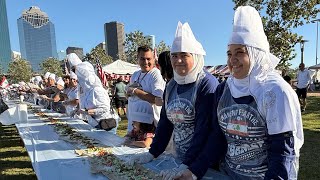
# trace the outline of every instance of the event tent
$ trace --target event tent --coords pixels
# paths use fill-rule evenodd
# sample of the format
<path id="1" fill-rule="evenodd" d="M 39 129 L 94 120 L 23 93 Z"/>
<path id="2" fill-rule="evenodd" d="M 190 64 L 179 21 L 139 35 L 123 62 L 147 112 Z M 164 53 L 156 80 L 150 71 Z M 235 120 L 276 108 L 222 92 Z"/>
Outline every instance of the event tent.
<path id="1" fill-rule="evenodd" d="M 136 71 L 140 69 L 141 68 L 137 65 L 133 64 L 120 60 L 117 60 L 112 63 L 104 66 L 102 69 L 103 69 L 105 73 L 112 74 L 122 75 L 126 75 L 130 74 L 131 75 Z"/>
<path id="2" fill-rule="evenodd" d="M 310 66 L 309 69 L 320 69 L 320 64 L 316 64 L 318 65 Z"/>

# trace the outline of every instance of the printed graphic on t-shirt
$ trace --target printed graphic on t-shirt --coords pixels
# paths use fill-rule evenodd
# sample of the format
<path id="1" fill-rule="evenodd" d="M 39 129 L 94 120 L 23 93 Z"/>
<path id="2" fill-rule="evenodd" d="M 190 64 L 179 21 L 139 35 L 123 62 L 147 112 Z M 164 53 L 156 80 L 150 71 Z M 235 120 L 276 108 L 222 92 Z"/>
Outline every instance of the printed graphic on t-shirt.
<path id="1" fill-rule="evenodd" d="M 266 129 L 265 123 L 259 113 L 255 108 L 249 105 L 245 104 L 234 104 L 221 109 L 218 114 L 219 122 L 221 127 L 226 136 L 228 143 L 228 149 L 226 157 L 226 164 L 230 169 L 238 174 L 241 174 L 245 176 L 255 177 L 259 177 L 264 176 L 264 174 L 267 169 L 266 163 L 265 163 L 267 154 L 266 153 L 266 146 L 265 142 L 266 134 L 265 135 Z"/>
<path id="2" fill-rule="evenodd" d="M 176 145 L 176 149 L 177 155 L 180 160 L 183 160 L 184 156 L 190 145 L 193 136 L 194 130 L 194 121 L 195 113 L 194 108 L 192 104 L 189 100 L 182 98 L 178 98 L 169 102 L 169 103 L 166 110 L 168 119 L 174 124 L 174 130 L 173 139 Z"/>
<path id="3" fill-rule="evenodd" d="M 178 98 L 176 99 L 175 99 L 169 103 L 166 110 L 167 112 L 167 116 L 170 121 L 172 121 L 172 123 L 180 122 L 184 122 L 189 123 L 187 122 L 194 119 L 194 109 L 192 104 L 189 100 L 182 98 Z"/>

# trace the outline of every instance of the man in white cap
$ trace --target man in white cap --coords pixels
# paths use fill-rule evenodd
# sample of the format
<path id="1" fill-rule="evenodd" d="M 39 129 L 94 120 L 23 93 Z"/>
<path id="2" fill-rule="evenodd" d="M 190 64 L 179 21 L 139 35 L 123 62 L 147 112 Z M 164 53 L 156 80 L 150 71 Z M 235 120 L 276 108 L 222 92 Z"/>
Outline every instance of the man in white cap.
<path id="1" fill-rule="evenodd" d="M 160 116 L 161 106 L 157 106 L 155 103 L 155 98 L 161 98 L 163 94 L 165 86 L 165 82 L 162 77 L 159 69 L 155 68 L 155 59 L 154 54 L 152 48 L 146 46 L 142 46 L 137 49 L 138 57 L 138 62 L 141 69 L 133 73 L 129 83 L 126 88 L 126 94 L 129 98 L 128 99 L 128 129 L 127 127 L 128 134 L 132 129 L 132 121 L 138 119 L 131 119 L 134 117 L 139 118 L 135 116 L 138 112 L 135 111 L 135 104 L 140 101 L 144 101 L 148 102 L 149 106 L 146 106 L 144 111 L 149 113 L 144 114 L 156 125 L 159 120 Z M 145 118 L 144 116 L 140 118 Z"/>
<path id="2" fill-rule="evenodd" d="M 217 165 L 220 159 L 218 158 L 213 161 L 209 161 L 207 152 L 203 152 L 210 130 L 214 132 L 213 136 L 218 140 L 212 143 L 218 145 L 223 136 L 217 121 L 212 123 L 210 113 L 213 108 L 212 98 L 218 84 L 218 82 L 216 78 L 203 70 L 205 52 L 201 44 L 196 40 L 188 23 L 183 24 L 179 22 L 177 28 L 171 51 L 171 62 L 174 72 L 174 76 L 167 85 L 164 97 L 165 97 L 160 119 L 153 142 L 149 152 L 133 156 L 129 163 L 135 162 L 142 163 L 148 162 L 162 154 L 169 142 L 171 136 L 173 136 L 173 140 L 177 157 L 182 163 L 179 167 L 167 170 L 164 170 L 160 173 L 164 179 L 183 178 L 199 179 L 203 176 L 210 165 Z M 223 151 L 219 149 L 215 153 L 222 155 Z"/>
<path id="3" fill-rule="evenodd" d="M 229 77 L 226 82 L 221 83 L 217 88 L 214 99 L 216 106 L 213 110 L 213 117 L 218 121 L 226 139 L 228 149 L 222 163 L 220 176 L 224 176 L 225 179 L 297 179 L 299 152 L 304 140 L 301 115 L 299 102 L 296 94 L 290 85 L 274 70 L 280 60 L 270 53 L 269 47 L 269 43 L 263 29 L 263 25 L 259 14 L 253 7 L 247 6 L 239 6 L 235 12 L 234 18 L 233 31 L 229 43 L 227 52 L 228 56 L 227 64 L 232 73 Z M 214 152 L 221 147 L 209 143 L 217 140 L 209 137 L 207 152 L 212 152 L 209 158 L 213 158 L 219 156 Z M 213 174 L 212 179 L 218 177 Z"/>
<path id="4" fill-rule="evenodd" d="M 50 72 L 46 72 L 44 76 L 43 75 L 44 79 L 43 77 L 44 81 L 44 85 L 43 83 L 44 87 L 48 87 L 48 80 L 49 76 L 51 73 Z"/>
<path id="5" fill-rule="evenodd" d="M 64 82 L 61 77 L 59 77 L 56 83 L 56 86 L 52 86 L 52 90 L 54 93 L 50 95 L 47 95 L 50 97 L 44 98 L 52 104 L 52 110 L 62 113 L 65 113 L 65 109 L 61 101 L 60 103 L 61 97 L 60 97 L 62 90 L 63 92 L 64 86 Z M 49 78 L 49 82 L 50 80 L 52 78 Z"/>

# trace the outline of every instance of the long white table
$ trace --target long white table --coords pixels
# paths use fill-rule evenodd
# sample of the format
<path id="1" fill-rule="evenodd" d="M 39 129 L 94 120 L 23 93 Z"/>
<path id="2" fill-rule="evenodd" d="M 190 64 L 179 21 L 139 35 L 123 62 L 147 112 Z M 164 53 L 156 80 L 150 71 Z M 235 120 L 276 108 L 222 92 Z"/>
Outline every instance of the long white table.
<path id="1" fill-rule="evenodd" d="M 74 151 L 76 147 L 71 144 L 59 139 L 59 135 L 54 131 L 53 126 L 41 120 L 35 114 L 28 110 L 28 121 L 24 123 L 16 123 L 16 126 L 21 137 L 24 143 L 31 160 L 33 167 L 38 179 L 50 180 L 65 179 L 108 179 L 104 176 L 99 174 L 95 175 L 90 172 L 90 165 L 86 157 L 80 157 L 75 154 Z M 99 140 L 103 144 L 109 146 L 119 146 L 123 141 L 123 139 L 113 134 L 100 130 L 93 129 L 91 126 L 78 119 L 74 119 L 61 115 L 60 113 L 59 118 L 65 120 L 68 124 L 77 129 L 88 137 Z M 8 102 L 9 106 L 14 104 L 12 102 Z M 52 113 L 54 117 L 58 113 Z M 46 114 L 51 115 L 47 111 Z M 31 105 L 35 107 L 37 105 Z"/>
<path id="2" fill-rule="evenodd" d="M 86 180 L 95 179 L 93 180 L 108 179 L 101 174 L 92 174 L 90 171 L 90 165 L 86 157 L 80 157 L 73 151 L 78 148 L 76 144 L 71 144 L 60 139 L 58 134 L 54 130 L 53 125 L 51 125 L 47 122 L 41 120 L 39 116 L 28 110 L 28 121 L 24 122 L 16 123 L 16 126 L 21 137 L 24 143 L 31 160 L 33 168 L 39 180 L 75 179 L 80 180 Z M 62 114 L 57 113 L 42 109 L 45 113 L 45 114 L 53 117 L 57 117 L 88 137 L 100 141 L 100 144 L 108 146 L 114 146 L 114 153 L 120 158 L 125 160 L 131 156 L 129 155 L 148 151 L 146 148 L 134 148 L 122 146 L 124 139 L 115 135 L 102 130 L 97 130 L 81 120 L 68 117 Z M 157 173 L 164 169 L 169 169 L 177 167 L 180 163 L 171 156 L 164 155 L 151 162 L 143 165 L 143 166 L 156 172 Z M 10 101 L 5 103 L 7 103 L 9 107 L 16 105 L 17 101 Z M 36 108 L 40 108 L 42 107 L 29 103 L 25 103 Z"/>

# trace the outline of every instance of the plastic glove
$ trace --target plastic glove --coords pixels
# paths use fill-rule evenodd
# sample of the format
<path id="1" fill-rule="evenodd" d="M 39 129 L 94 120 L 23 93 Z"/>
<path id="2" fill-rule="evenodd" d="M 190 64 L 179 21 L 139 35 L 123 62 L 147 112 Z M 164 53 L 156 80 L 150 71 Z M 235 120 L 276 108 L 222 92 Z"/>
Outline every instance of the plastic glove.
<path id="1" fill-rule="evenodd" d="M 177 168 L 170 169 L 168 170 L 164 170 L 160 172 L 160 174 L 163 178 L 163 180 L 171 180 L 175 177 L 181 176 L 184 171 L 187 170 L 188 166 L 184 164 L 182 164 Z"/>
<path id="2" fill-rule="evenodd" d="M 78 113 L 81 114 L 87 115 L 88 113 L 89 112 L 85 109 L 80 109 L 79 108 Z"/>
<path id="3" fill-rule="evenodd" d="M 174 177 L 174 179 L 178 179 L 189 180 L 197 180 L 197 178 L 189 169 L 185 169 L 187 170 L 184 170 L 182 174 L 179 176 Z"/>
<path id="4" fill-rule="evenodd" d="M 154 157 L 151 153 L 147 152 L 143 152 L 145 153 L 141 153 L 133 155 L 132 155 L 128 161 L 127 160 L 127 164 L 131 166 L 135 164 L 134 163 L 144 164 L 149 162 L 153 160 L 154 158 Z"/>

